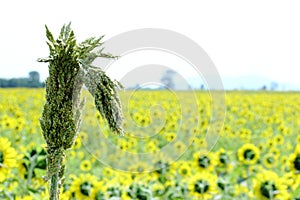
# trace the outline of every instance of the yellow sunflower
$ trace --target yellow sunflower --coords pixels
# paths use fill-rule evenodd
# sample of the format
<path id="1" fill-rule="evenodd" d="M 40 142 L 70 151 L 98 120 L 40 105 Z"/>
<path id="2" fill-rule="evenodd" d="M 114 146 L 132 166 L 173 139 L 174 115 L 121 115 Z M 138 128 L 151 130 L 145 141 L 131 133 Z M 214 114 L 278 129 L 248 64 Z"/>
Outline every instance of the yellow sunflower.
<path id="1" fill-rule="evenodd" d="M 280 154 L 281 154 L 279 149 L 275 147 L 269 149 L 269 153 L 272 153 L 276 158 L 277 160 L 280 156 Z"/>
<path id="2" fill-rule="evenodd" d="M 74 143 L 73 148 L 74 149 L 78 149 L 82 146 L 82 142 L 80 137 L 77 137 Z"/>
<path id="3" fill-rule="evenodd" d="M 299 143 L 300 143 L 300 135 L 299 133 L 296 139 L 296 142 Z"/>
<path id="4" fill-rule="evenodd" d="M 186 178 L 191 176 L 191 172 L 192 170 L 190 165 L 186 162 L 180 162 L 178 169 L 178 173 L 183 177 L 187 177 Z"/>
<path id="5" fill-rule="evenodd" d="M 2 182 L 6 177 L 9 173 L 11 168 L 15 167 L 17 166 L 17 162 L 16 157 L 17 159 L 17 153 L 14 148 L 11 147 L 11 142 L 6 138 L 0 137 L 0 182 Z"/>
<path id="6" fill-rule="evenodd" d="M 106 199 L 106 197 L 105 193 L 107 188 L 104 182 L 102 181 L 98 181 L 94 183 L 94 188 L 91 199 L 100 200 Z"/>
<path id="7" fill-rule="evenodd" d="M 129 149 L 129 143 L 125 140 L 122 139 L 118 141 L 118 145 L 121 150 L 125 151 Z"/>
<path id="8" fill-rule="evenodd" d="M 282 145 L 284 142 L 284 137 L 281 135 L 280 134 L 276 135 L 273 139 L 274 143 L 278 145 Z"/>
<path id="9" fill-rule="evenodd" d="M 193 157 L 196 162 L 194 162 L 194 163 L 200 171 L 204 170 L 213 171 L 217 163 L 215 154 L 211 152 L 202 151 L 194 153 Z"/>
<path id="10" fill-rule="evenodd" d="M 292 172 L 287 172 L 289 173 L 285 173 L 282 178 L 284 179 L 285 183 L 288 187 L 288 189 L 291 189 L 292 191 L 297 189 L 298 187 L 299 189 L 300 183 L 300 175 L 298 174 L 296 174 Z"/>
<path id="11" fill-rule="evenodd" d="M 21 197 L 20 196 L 16 196 L 16 200 L 33 200 L 32 196 L 28 195 Z"/>
<path id="12" fill-rule="evenodd" d="M 78 199 L 83 200 L 87 200 L 91 199 L 92 195 L 94 192 L 94 185 L 96 181 L 96 177 L 90 174 L 80 174 L 80 176 L 75 179 L 71 185 L 70 190 L 75 193 L 75 198 Z"/>
<path id="13" fill-rule="evenodd" d="M 227 152 L 222 148 L 221 147 L 217 153 L 216 151 L 216 155 L 217 165 L 219 167 L 218 171 L 223 172 L 227 172 L 231 170 L 232 168 L 232 163 L 231 165 L 230 158 L 228 152 Z"/>
<path id="14" fill-rule="evenodd" d="M 254 181 L 254 194 L 257 198 L 261 200 L 276 199 L 288 199 L 291 197 L 290 196 L 287 190 L 287 187 L 282 178 L 279 178 L 277 174 L 271 171 L 266 171 L 259 174 L 257 174 L 256 178 Z"/>
<path id="15" fill-rule="evenodd" d="M 156 142 L 151 141 L 149 142 L 145 145 L 145 152 L 153 153 L 159 150 L 159 149 L 155 143 Z"/>
<path id="16" fill-rule="evenodd" d="M 133 174 L 124 172 L 117 171 L 115 172 L 116 174 L 117 179 L 118 177 L 118 182 L 122 187 L 132 183 L 132 177 L 131 175 Z"/>
<path id="17" fill-rule="evenodd" d="M 173 141 L 176 137 L 176 133 L 174 132 L 170 132 L 166 134 L 166 140 L 169 142 Z"/>
<path id="18" fill-rule="evenodd" d="M 277 159 L 275 155 L 271 153 L 266 154 L 263 158 L 263 162 L 265 167 L 270 169 L 271 168 L 275 167 L 277 164 Z"/>
<path id="19" fill-rule="evenodd" d="M 181 154 L 184 153 L 185 149 L 186 151 L 186 145 L 181 141 L 177 141 L 176 143 L 175 141 L 174 147 L 175 151 L 177 154 Z"/>
<path id="20" fill-rule="evenodd" d="M 102 167 L 102 173 L 103 177 L 108 178 L 106 179 L 110 179 L 115 176 L 115 172 L 112 168 L 108 167 L 104 167 L 103 169 Z"/>
<path id="21" fill-rule="evenodd" d="M 159 182 L 155 182 L 152 186 L 151 191 L 152 189 L 152 191 L 155 195 L 156 196 L 160 196 L 164 194 L 166 190 L 166 189 L 163 184 L 162 184 Z"/>
<path id="22" fill-rule="evenodd" d="M 234 188 L 233 195 L 233 196 L 237 198 L 238 199 L 237 197 L 243 196 L 243 195 L 247 194 L 247 196 L 251 196 L 252 194 L 246 186 L 241 184 L 235 184 L 233 190 Z"/>
<path id="23" fill-rule="evenodd" d="M 260 153 L 258 148 L 253 144 L 252 144 L 246 143 L 248 144 L 244 144 L 241 148 L 238 149 L 238 160 L 242 163 L 248 165 L 256 164 L 260 157 Z"/>
<path id="24" fill-rule="evenodd" d="M 90 171 L 92 167 L 91 161 L 87 160 L 83 160 L 85 161 L 82 161 L 80 165 L 80 169 L 85 172 Z"/>
<path id="25" fill-rule="evenodd" d="M 128 167 L 128 171 L 135 173 L 141 173 L 145 172 L 149 170 L 149 165 L 148 167 L 147 163 L 141 162 L 139 162 L 134 165 Z"/>
<path id="26" fill-rule="evenodd" d="M 207 147 L 207 143 L 205 139 L 206 138 L 202 138 L 192 137 L 194 138 L 190 138 L 189 145 L 191 142 L 194 147 L 195 145 L 195 148 L 203 148 L 203 149 Z"/>
<path id="27" fill-rule="evenodd" d="M 294 153 L 291 154 L 289 158 L 289 165 L 291 170 L 297 172 L 295 173 L 300 173 L 300 145 L 297 145 L 295 149 Z"/>
<path id="28" fill-rule="evenodd" d="M 259 164 L 257 165 L 253 165 L 249 166 L 249 172 L 252 174 L 256 174 L 264 170 L 263 166 Z"/>
<path id="29" fill-rule="evenodd" d="M 188 187 L 189 193 L 192 198 L 200 199 L 204 200 L 205 199 L 213 199 L 214 195 L 218 194 L 217 193 L 217 176 L 211 173 L 203 172 L 199 172 L 201 173 L 198 173 L 189 180 Z"/>

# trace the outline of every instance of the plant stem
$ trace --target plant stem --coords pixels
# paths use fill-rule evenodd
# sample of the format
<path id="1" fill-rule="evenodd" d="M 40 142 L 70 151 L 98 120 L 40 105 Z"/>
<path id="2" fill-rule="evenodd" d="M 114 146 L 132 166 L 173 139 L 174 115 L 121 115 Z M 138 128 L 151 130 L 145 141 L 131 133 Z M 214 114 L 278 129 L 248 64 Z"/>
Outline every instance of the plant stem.
<path id="1" fill-rule="evenodd" d="M 64 157 L 64 150 L 60 149 L 58 149 L 51 151 L 50 149 L 49 151 L 50 155 L 47 161 L 49 177 L 50 179 L 50 200 L 59 200 L 60 198 L 60 192 L 61 182 L 60 182 L 63 176 L 64 170 L 64 165 L 62 164 Z"/>
<path id="2" fill-rule="evenodd" d="M 249 166 L 246 166 L 247 178 L 247 180 L 246 181 L 248 190 L 247 195 L 247 200 L 249 200 L 249 191 L 251 191 L 250 182 L 250 175 Z"/>
<path id="3" fill-rule="evenodd" d="M 55 173 L 57 174 L 53 174 L 51 178 L 50 187 L 50 200 L 59 200 L 58 195 L 58 185 L 59 177 L 59 173 Z"/>

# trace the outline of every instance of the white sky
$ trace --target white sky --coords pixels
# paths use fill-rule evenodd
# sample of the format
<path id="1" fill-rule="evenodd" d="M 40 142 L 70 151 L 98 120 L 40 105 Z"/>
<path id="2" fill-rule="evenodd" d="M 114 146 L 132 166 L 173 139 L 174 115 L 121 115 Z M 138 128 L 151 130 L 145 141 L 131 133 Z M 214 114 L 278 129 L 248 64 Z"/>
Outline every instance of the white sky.
<path id="1" fill-rule="evenodd" d="M 118 1 L 114 0 L 104 1 L 61 1 L 55 0 L 46 2 L 29 0 L 21 1 L 2 1 L 0 8 L 0 49 L 1 53 L 0 66 L 1 72 L 0 77 L 27 77 L 29 71 L 38 70 L 43 80 L 47 75 L 47 65 L 36 62 L 36 58 L 48 56 L 48 49 L 45 43 L 46 39 L 44 25 L 45 24 L 57 35 L 62 25 L 70 21 L 79 41 L 91 36 L 97 36 L 105 34 L 107 39 L 126 31 L 141 28 L 162 28 L 172 30 L 183 34 L 198 43 L 208 54 L 215 64 L 222 77 L 256 75 L 268 78 L 278 82 L 300 84 L 299 72 L 300 62 L 300 1 L 280 0 L 264 1 L 260 0 L 244 1 L 239 0 L 201 1 L 152 0 L 148 1 L 134 0 Z"/>
<path id="2" fill-rule="evenodd" d="M 123 80 L 122 84 L 126 87 L 130 86 L 130 87 L 134 86 L 138 83 L 142 84 L 146 82 L 160 82 L 161 77 L 164 72 L 168 69 L 174 70 L 185 80 L 185 84 L 183 83 L 180 84 L 187 85 L 192 85 L 193 83 L 191 82 L 193 77 L 200 79 L 201 83 L 207 83 L 203 79 L 203 74 L 200 73 L 190 64 L 176 55 L 164 51 L 158 50 L 143 50 L 130 53 L 116 60 L 107 68 L 106 73 L 112 78 L 118 80 Z M 144 67 L 152 68 L 150 70 L 146 70 Z M 198 80 L 198 87 L 200 87 L 200 84 Z M 172 77 L 176 79 L 176 76 Z M 130 77 L 130 80 L 127 79 Z"/>

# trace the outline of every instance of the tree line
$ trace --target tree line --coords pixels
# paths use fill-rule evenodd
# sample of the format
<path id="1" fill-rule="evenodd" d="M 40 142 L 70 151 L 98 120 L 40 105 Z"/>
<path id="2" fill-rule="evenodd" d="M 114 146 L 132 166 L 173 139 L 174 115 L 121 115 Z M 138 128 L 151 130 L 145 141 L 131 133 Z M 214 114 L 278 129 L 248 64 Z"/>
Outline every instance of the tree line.
<path id="1" fill-rule="evenodd" d="M 40 76 L 38 72 L 36 71 L 32 71 L 30 72 L 29 73 L 29 77 L 27 78 L 16 78 L 6 79 L 0 78 L 0 87 L 3 88 L 7 88 L 22 87 L 37 88 L 44 87 L 46 83 L 40 82 Z"/>

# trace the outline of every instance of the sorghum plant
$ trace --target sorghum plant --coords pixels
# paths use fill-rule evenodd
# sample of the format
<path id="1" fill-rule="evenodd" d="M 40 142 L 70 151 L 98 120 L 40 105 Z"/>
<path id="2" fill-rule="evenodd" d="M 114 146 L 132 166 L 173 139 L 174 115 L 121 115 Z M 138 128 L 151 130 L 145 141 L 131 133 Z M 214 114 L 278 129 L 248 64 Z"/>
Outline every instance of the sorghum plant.
<path id="1" fill-rule="evenodd" d="M 119 86 L 118 82 L 112 80 L 99 68 L 90 65 L 96 57 L 112 58 L 116 58 L 110 54 L 103 53 L 103 47 L 98 51 L 94 50 L 104 44 L 100 42 L 104 36 L 97 38 L 90 38 L 78 44 L 74 34 L 69 25 L 63 26 L 59 35 L 58 39 L 54 39 L 53 35 L 46 26 L 47 43 L 50 51 L 50 56 L 46 58 L 37 60 L 40 62 L 45 62 L 49 63 L 49 76 L 46 81 L 46 101 L 40 122 L 41 127 L 47 147 L 47 172 L 46 181 L 50 180 L 50 200 L 58 200 L 61 186 L 63 181 L 65 165 L 65 153 L 67 149 L 71 148 L 77 136 L 80 127 L 81 117 L 81 113 L 84 105 L 84 101 L 80 97 L 82 86 L 85 85 L 94 98 L 96 107 L 101 114 L 107 121 L 111 130 L 121 135 L 123 131 L 121 126 L 122 118 L 121 106 L 117 90 Z"/>

